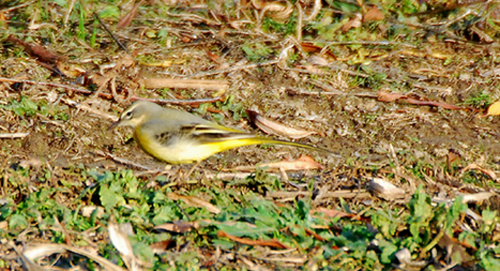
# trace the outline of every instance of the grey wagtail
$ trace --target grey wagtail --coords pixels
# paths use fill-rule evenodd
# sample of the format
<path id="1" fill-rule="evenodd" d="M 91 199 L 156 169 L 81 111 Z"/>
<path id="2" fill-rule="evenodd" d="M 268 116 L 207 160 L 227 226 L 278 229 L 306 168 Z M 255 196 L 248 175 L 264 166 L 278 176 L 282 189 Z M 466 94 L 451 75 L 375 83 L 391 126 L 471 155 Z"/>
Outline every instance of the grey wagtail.
<path id="1" fill-rule="evenodd" d="M 133 136 L 138 145 L 147 153 L 160 160 L 173 164 L 181 164 L 198 162 L 207 158 L 216 153 L 242 146 L 261 144 L 271 144 L 288 145 L 318 151 L 332 153 L 328 150 L 304 144 L 261 137 L 217 124 L 187 112 L 162 107 L 154 103 L 145 101 L 137 101 L 127 108 L 121 115 L 119 120 L 110 126 L 109 130 L 119 126 L 130 126 L 134 129 Z"/>

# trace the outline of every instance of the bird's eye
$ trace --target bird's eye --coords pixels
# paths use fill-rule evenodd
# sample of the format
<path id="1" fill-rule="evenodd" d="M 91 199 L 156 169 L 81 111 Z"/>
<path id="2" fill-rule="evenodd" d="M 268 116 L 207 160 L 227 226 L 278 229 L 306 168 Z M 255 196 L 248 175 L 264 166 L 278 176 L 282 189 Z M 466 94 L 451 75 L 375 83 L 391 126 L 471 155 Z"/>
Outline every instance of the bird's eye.
<path id="1" fill-rule="evenodd" d="M 132 117 L 132 111 L 129 111 L 125 113 L 124 117 L 129 119 L 130 118 Z"/>

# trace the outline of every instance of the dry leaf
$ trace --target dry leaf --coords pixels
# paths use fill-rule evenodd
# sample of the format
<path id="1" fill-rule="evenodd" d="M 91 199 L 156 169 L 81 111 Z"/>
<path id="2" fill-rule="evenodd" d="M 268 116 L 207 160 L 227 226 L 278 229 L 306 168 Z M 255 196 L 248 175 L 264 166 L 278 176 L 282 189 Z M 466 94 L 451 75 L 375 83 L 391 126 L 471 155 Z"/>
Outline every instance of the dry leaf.
<path id="1" fill-rule="evenodd" d="M 500 102 L 496 102 L 492 104 L 488 107 L 488 109 L 486 115 L 495 116 L 500 115 Z"/>
<path id="2" fill-rule="evenodd" d="M 80 209 L 82 216 L 87 217 L 87 218 L 91 216 L 94 211 L 96 211 L 96 217 L 98 218 L 102 217 L 105 213 L 105 209 L 103 207 L 99 206 L 95 206 L 91 205 L 92 206 L 85 206 Z"/>
<path id="3" fill-rule="evenodd" d="M 316 239 L 323 242 L 327 240 L 326 239 L 322 237 L 318 234 L 312 230 L 308 229 L 309 228 L 304 228 L 305 232 L 309 235 L 314 237 Z M 296 225 L 297 227 L 299 226 L 297 225 Z"/>
<path id="4" fill-rule="evenodd" d="M 313 134 L 317 134 L 317 131 L 309 131 L 292 128 L 279 123 L 268 119 L 264 117 L 257 112 L 252 110 L 246 110 L 247 114 L 252 122 L 266 134 L 287 136 L 287 137 L 295 139 L 306 137 Z"/>
<path id="5" fill-rule="evenodd" d="M 472 259 L 471 255 L 467 253 L 466 248 L 470 248 L 472 247 L 465 242 L 461 242 L 452 236 L 449 236 L 449 235 L 445 233 L 442 238 L 441 237 L 437 245 L 447 252 L 446 261 L 450 261 L 451 257 L 456 258 L 457 256 L 464 262 L 468 262 L 472 260 Z M 474 251 L 477 249 L 473 249 Z"/>
<path id="6" fill-rule="evenodd" d="M 232 21 L 228 22 L 229 26 L 230 26 L 235 29 L 238 30 L 242 28 L 246 25 L 251 24 L 253 24 L 253 22 L 249 20 L 238 20 L 236 21 Z"/>
<path id="7" fill-rule="evenodd" d="M 328 48 L 317 46 L 317 45 L 305 42 L 303 42 L 299 45 L 301 45 L 301 49 L 306 52 L 323 52 L 335 59 L 336 59 L 336 57 L 334 53 L 330 50 Z"/>
<path id="8" fill-rule="evenodd" d="M 285 20 L 289 18 L 293 11 L 293 7 L 291 3 L 288 1 L 284 1 L 286 2 L 281 2 L 285 4 L 284 5 L 276 2 L 274 2 L 264 5 L 263 9 L 261 11 L 261 18 L 268 12 L 272 13 L 267 15 L 275 20 Z"/>
<path id="9" fill-rule="evenodd" d="M 392 184 L 380 178 L 372 178 L 369 183 L 368 190 L 374 194 L 376 196 L 383 198 L 387 200 L 393 200 L 398 198 L 402 198 L 405 196 L 405 192 L 403 189 L 399 188 Z"/>
<path id="10" fill-rule="evenodd" d="M 141 270 L 139 266 L 139 262 L 132 249 L 132 247 L 127 235 L 120 227 L 118 224 L 111 220 L 115 219 L 112 217 L 108 223 L 108 234 L 111 242 L 115 248 L 120 254 L 123 260 L 127 266 L 130 270 Z"/>
<path id="11" fill-rule="evenodd" d="M 116 27 L 118 28 L 122 28 L 130 26 L 131 23 L 136 16 L 137 14 L 138 9 L 145 1 L 146 0 L 141 0 L 139 3 L 135 4 L 133 8 L 117 23 Z"/>
<path id="12" fill-rule="evenodd" d="M 375 6 L 372 6 L 370 10 L 367 12 L 366 13 L 363 18 L 363 22 L 376 21 L 380 21 L 384 19 L 384 15 L 383 14 L 378 7 L 374 5 Z"/>
<path id="13" fill-rule="evenodd" d="M 463 194 L 463 202 L 466 203 L 478 202 L 482 202 L 489 199 L 491 197 L 497 194 L 493 193 L 494 192 L 478 192 L 480 193 L 470 194 Z"/>
<path id="14" fill-rule="evenodd" d="M 85 75 L 87 72 L 87 71 L 75 65 L 70 64 L 63 62 L 57 62 L 56 65 L 57 69 L 63 74 L 67 77 L 72 78 L 76 78 L 76 77 Z"/>
<path id="15" fill-rule="evenodd" d="M 168 248 L 172 246 L 169 244 L 175 243 L 175 241 L 173 240 L 164 240 L 162 241 L 156 242 L 152 244 L 149 246 L 153 252 L 153 253 L 158 254 L 162 254 L 166 253 Z"/>
<path id="16" fill-rule="evenodd" d="M 22 254 L 28 260 L 32 261 L 38 258 L 42 257 L 46 257 L 56 253 L 61 254 L 71 252 L 88 258 L 96 262 L 102 266 L 104 270 L 115 271 L 125 271 L 126 269 L 120 267 L 108 260 L 98 255 L 96 251 L 89 247 L 84 248 L 71 246 L 62 244 L 35 244 L 31 243 L 29 248 L 24 250 Z"/>
<path id="17" fill-rule="evenodd" d="M 19 164 L 20 167 L 26 168 L 30 167 L 35 168 L 40 168 L 42 165 L 42 161 L 38 158 L 31 158 L 28 160 L 22 160 Z"/>
<path id="18" fill-rule="evenodd" d="M 362 19 L 362 15 L 360 14 L 355 14 L 355 17 L 350 19 L 348 22 L 343 25 L 341 29 L 343 33 L 353 28 L 357 28 L 361 27 L 362 23 L 361 21 Z"/>
<path id="19" fill-rule="evenodd" d="M 244 238 L 237 237 L 229 234 L 221 230 L 220 229 L 216 236 L 229 238 L 230 240 L 243 244 L 254 246 L 263 246 L 280 249 L 288 249 L 288 247 L 277 240 L 276 239 L 266 240 L 255 240 Z"/>
<path id="20" fill-rule="evenodd" d="M 167 193 L 167 197 L 172 200 L 181 200 L 186 204 L 193 207 L 205 207 L 208 211 L 216 214 L 220 213 L 220 210 L 216 207 L 210 203 L 203 200 L 202 199 L 195 196 L 187 196 L 181 195 L 174 193 Z"/>
<path id="21" fill-rule="evenodd" d="M 421 97 L 413 98 L 406 95 L 397 93 L 389 93 L 382 91 L 381 90 L 378 94 L 378 101 L 385 102 L 391 102 L 399 100 L 405 100 L 409 103 L 415 105 L 432 106 L 441 107 L 445 109 L 454 110 L 468 110 L 468 108 L 464 108 L 453 105 L 448 103 L 431 101 L 418 99 L 416 99 Z"/>
<path id="22" fill-rule="evenodd" d="M 42 46 L 34 43 L 27 43 L 17 38 L 13 35 L 12 34 L 6 39 L 8 40 L 24 47 L 25 51 L 33 57 L 34 57 L 45 63 L 49 63 L 53 64 L 60 60 L 64 60 L 67 58 L 56 54 L 49 51 Z"/>
<path id="23" fill-rule="evenodd" d="M 320 207 L 318 208 L 309 211 L 311 215 L 318 213 L 324 214 L 327 217 L 332 218 L 337 217 L 341 218 L 345 217 L 349 217 L 352 215 L 341 211 L 325 208 L 324 207 Z"/>
<path id="24" fill-rule="evenodd" d="M 395 101 L 399 99 L 406 98 L 406 96 L 402 94 L 391 92 L 393 93 L 389 93 L 382 91 L 381 91 L 376 95 L 378 95 L 377 100 L 383 102 L 391 102 Z"/>
<path id="25" fill-rule="evenodd" d="M 164 230 L 179 233 L 184 233 L 192 230 L 193 229 L 199 228 L 199 226 L 198 222 L 190 222 L 186 223 L 181 221 L 175 221 L 172 223 L 165 223 L 161 225 L 154 227 L 154 229 L 159 230 Z"/>

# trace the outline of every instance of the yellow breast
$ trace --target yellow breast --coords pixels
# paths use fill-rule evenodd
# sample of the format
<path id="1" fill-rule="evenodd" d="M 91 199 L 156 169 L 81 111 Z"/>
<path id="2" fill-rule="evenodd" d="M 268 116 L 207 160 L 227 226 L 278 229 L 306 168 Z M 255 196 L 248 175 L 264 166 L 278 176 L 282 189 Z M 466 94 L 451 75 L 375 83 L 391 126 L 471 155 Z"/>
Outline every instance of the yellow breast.
<path id="1" fill-rule="evenodd" d="M 134 130 L 134 138 L 139 146 L 147 153 L 160 160 L 173 164 L 183 164 L 197 162 L 205 159 L 218 152 L 223 150 L 216 144 L 201 144 L 197 141 L 183 138 L 176 136 L 171 137 L 167 142 L 162 143 L 155 138 L 154 135 L 150 135 L 142 131 L 140 126 Z"/>

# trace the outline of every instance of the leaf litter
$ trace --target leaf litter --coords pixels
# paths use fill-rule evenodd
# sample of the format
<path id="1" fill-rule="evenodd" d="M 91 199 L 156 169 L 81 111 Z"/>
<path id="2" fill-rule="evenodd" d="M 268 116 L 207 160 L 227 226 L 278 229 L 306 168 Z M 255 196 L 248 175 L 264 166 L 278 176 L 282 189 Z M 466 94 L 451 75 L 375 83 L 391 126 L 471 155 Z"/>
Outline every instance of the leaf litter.
<path id="1" fill-rule="evenodd" d="M 249 5 L 233 6 L 218 2 L 177 2 L 175 7 L 160 2 L 128 4 L 126 15 L 107 3 L 75 3 L 46 5 L 40 2 L 6 3 L 1 5 L 0 27 L 9 34 L 2 39 L 0 116 L 2 166 L 0 265 L 19 269 L 18 257 L 29 266 L 93 265 L 79 257 L 56 258 L 49 252 L 38 254 L 43 260 L 36 263 L 21 255 L 19 244 L 34 244 L 40 235 L 59 256 L 69 252 L 91 258 L 78 247 L 90 246 L 124 268 L 133 269 L 129 255 L 154 264 L 150 269 L 201 267 L 205 268 L 304 269 L 333 266 L 343 269 L 378 269 L 411 266 L 444 269 L 455 267 L 496 270 L 500 264 L 495 256 L 498 249 L 497 184 L 499 153 L 497 108 L 498 92 L 495 62 L 498 13 L 491 2 L 443 5 L 442 1 L 396 5 L 390 1 L 371 5 L 329 1 L 268 3 L 253 1 Z M 252 146 L 226 152 L 200 164 L 191 177 L 181 174 L 185 167 L 165 169 L 165 165 L 143 154 L 127 135 L 106 133 L 106 127 L 132 100 L 147 99 L 204 115 L 225 125 L 250 130 L 248 107 L 278 121 L 278 136 L 290 137 L 289 127 L 300 127 L 303 141 L 341 153 L 341 160 L 315 155 L 313 166 L 297 165 L 300 150 Z M 114 214 L 121 224 L 131 225 L 136 235 L 119 234 L 109 218 Z M 259 163 L 281 169 L 281 174 L 270 175 L 256 167 Z M 378 197 L 368 193 L 372 180 L 385 181 L 373 190 Z M 230 181 L 218 177 L 220 171 L 234 171 Z M 106 227 L 115 244 L 126 244 L 113 249 L 106 235 Z M 124 246 L 128 260 L 116 261 Z M 22 23 L 30 12 L 37 15 Z M 123 171 L 132 166 L 142 171 Z M 89 9 L 100 12 L 94 18 Z M 120 46 L 132 53 L 121 53 Z M 487 113 L 478 119 L 477 112 Z"/>

